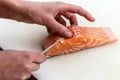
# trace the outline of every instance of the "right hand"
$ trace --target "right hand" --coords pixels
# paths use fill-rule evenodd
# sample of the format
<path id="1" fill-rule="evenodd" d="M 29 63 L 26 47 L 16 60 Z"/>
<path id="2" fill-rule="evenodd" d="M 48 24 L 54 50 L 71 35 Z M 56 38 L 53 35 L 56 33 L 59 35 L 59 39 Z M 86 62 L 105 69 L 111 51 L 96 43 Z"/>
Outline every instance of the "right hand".
<path id="1" fill-rule="evenodd" d="M 7 50 L 3 50 L 5 51 L 0 51 L 0 80 L 25 80 L 29 78 L 30 78 L 32 70 L 33 71 L 35 71 L 39 69 L 41 63 L 45 61 L 45 59 L 46 59 L 44 55 L 38 52 L 33 52 L 23 51 Z"/>

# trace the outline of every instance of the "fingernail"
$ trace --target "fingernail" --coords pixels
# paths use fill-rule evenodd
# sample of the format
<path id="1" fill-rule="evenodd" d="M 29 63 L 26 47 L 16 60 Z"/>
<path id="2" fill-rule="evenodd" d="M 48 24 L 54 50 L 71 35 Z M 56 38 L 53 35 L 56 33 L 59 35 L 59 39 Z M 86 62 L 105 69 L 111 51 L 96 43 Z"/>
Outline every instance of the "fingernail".
<path id="1" fill-rule="evenodd" d="M 70 31 L 66 31 L 65 34 L 67 37 L 72 37 L 72 33 Z"/>
<path id="2" fill-rule="evenodd" d="M 95 18 L 91 18 L 91 21 L 94 22 L 95 20 Z"/>
<path id="3" fill-rule="evenodd" d="M 93 17 L 91 17 L 91 21 L 94 22 L 95 20 L 95 18 Z"/>

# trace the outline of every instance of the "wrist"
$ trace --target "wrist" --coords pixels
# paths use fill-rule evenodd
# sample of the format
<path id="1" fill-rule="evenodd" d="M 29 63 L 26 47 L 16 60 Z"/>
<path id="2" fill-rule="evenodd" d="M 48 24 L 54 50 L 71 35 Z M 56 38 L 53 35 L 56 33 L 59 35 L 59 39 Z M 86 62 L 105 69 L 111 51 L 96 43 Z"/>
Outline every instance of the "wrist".
<path id="1" fill-rule="evenodd" d="M 5 6 L 9 8 L 11 8 L 15 10 L 19 10 L 21 5 L 19 4 L 19 0 L 0 0 L 1 3 Z"/>
<path id="2" fill-rule="evenodd" d="M 19 11 L 24 12 L 24 7 L 25 9 L 24 4 L 26 1 L 24 0 L 11 0 L 11 5 L 12 3 L 11 7 L 15 10 L 21 12 Z"/>
<path id="3" fill-rule="evenodd" d="M 21 0 L 0 0 L 0 10 L 1 14 L 0 12 L 0 18 L 4 18 L 16 20 L 22 22 L 32 23 L 32 20 L 29 18 L 28 13 L 28 11 L 27 13 L 25 6 L 26 8 L 25 4 L 26 6 L 27 1 Z"/>
<path id="4" fill-rule="evenodd" d="M 24 14 L 22 15 L 27 15 L 28 17 L 29 13 L 30 6 L 28 5 L 32 5 L 32 2 L 31 1 L 23 0 L 12 0 L 11 2 L 12 6 L 11 7 L 16 11 L 19 13 Z M 29 4 L 29 3 L 30 3 L 31 4 Z"/>
<path id="5" fill-rule="evenodd" d="M 0 0 L 1 3 L 2 1 L 2 4 L 13 10 L 18 13 L 25 13 L 25 7 L 27 6 L 26 3 L 28 1 L 22 0 Z"/>

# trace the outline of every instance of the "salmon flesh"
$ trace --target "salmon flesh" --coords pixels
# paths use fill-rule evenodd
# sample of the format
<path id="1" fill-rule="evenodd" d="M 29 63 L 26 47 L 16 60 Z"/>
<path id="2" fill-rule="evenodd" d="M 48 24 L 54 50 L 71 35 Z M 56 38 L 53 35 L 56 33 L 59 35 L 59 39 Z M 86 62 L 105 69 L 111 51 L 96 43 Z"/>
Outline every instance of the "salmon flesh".
<path id="1" fill-rule="evenodd" d="M 117 41 L 117 37 L 114 34 L 109 27 L 85 27 L 73 26 L 69 26 L 68 28 L 72 33 L 73 34 L 71 38 L 65 38 L 60 42 L 48 51 L 46 52 L 46 56 L 53 56 L 65 54 L 71 53 L 82 50 L 83 49 L 90 48 L 106 44 L 109 44 Z M 60 38 L 62 37 L 54 32 L 52 33 L 50 33 L 48 37 L 44 40 L 43 45 L 44 49 L 48 48 L 51 45 L 55 42 Z"/>

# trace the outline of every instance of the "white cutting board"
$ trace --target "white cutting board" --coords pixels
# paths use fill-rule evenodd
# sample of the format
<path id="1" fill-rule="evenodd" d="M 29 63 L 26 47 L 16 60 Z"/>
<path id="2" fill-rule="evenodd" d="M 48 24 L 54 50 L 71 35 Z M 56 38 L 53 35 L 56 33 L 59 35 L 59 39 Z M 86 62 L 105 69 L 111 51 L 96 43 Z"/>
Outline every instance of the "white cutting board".
<path id="1" fill-rule="evenodd" d="M 45 63 L 41 64 L 41 69 L 40 67 L 39 71 L 32 73 L 40 80 L 120 80 L 120 42 L 119 42 L 111 44 L 90 49 L 84 50 L 71 54 L 54 57 L 53 58 L 47 59 Z M 1 19 L 0 22 L 0 45 L 5 49 L 27 50 L 34 51 L 42 51 L 41 45 L 43 45 L 41 43 L 46 36 L 47 36 L 47 32 L 45 27 L 43 26 L 32 24 L 19 23 L 15 21 L 5 20 Z M 92 26 L 98 26 L 107 27 L 111 27 L 111 28 L 116 35 L 117 35 L 118 39 L 120 39 L 120 1 L 118 0 L 67 0 L 61 0 L 61 1 L 74 4 L 79 5 L 83 7 L 92 13 L 96 19 L 96 22 L 93 23 L 89 22 L 83 18 L 78 16 L 77 16 L 79 23 L 79 25 Z M 54 0 L 34 0 L 37 1 L 56 1 Z"/>

